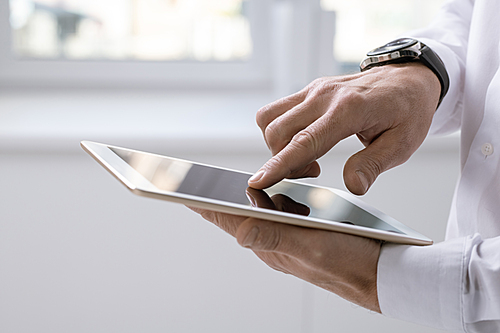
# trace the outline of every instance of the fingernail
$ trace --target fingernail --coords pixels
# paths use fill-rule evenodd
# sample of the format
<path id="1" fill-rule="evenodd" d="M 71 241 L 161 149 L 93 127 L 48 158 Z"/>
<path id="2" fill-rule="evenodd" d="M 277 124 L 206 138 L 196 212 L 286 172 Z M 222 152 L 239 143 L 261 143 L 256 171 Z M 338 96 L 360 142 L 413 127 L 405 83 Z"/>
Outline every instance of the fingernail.
<path id="1" fill-rule="evenodd" d="M 355 171 L 359 179 L 359 180 L 363 187 L 364 192 L 368 191 L 369 183 L 366 176 L 362 171 L 358 170 L 356 171 Z"/>
<path id="2" fill-rule="evenodd" d="M 266 170 L 262 169 L 260 170 L 253 175 L 249 180 L 249 182 L 257 182 L 262 178 L 265 173 L 265 171 Z"/>
<path id="3" fill-rule="evenodd" d="M 248 191 L 244 192 L 246 193 L 247 198 L 250 202 L 253 207 L 256 207 L 255 199 L 253 197 Z"/>
<path id="4" fill-rule="evenodd" d="M 256 226 L 252 228 L 245 238 L 242 243 L 242 246 L 247 248 L 251 248 L 255 242 L 258 236 L 259 232 L 260 232 L 258 226 L 257 228 Z"/>

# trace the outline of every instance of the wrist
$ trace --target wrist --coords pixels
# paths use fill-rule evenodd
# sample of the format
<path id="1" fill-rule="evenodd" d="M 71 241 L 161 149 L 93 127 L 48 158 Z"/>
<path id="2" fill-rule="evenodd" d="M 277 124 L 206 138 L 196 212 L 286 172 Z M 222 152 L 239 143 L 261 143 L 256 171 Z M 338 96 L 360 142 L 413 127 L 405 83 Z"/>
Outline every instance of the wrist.
<path id="1" fill-rule="evenodd" d="M 359 276 L 354 280 L 355 282 L 354 286 L 359 296 L 358 304 L 372 311 L 382 313 L 379 305 L 377 289 L 377 273 L 378 261 L 381 249 L 381 242 L 373 240 L 373 251 L 367 256 L 368 262 L 363 266 L 367 269 L 361 269 L 357 272 Z"/>
<path id="2" fill-rule="evenodd" d="M 381 313 L 378 299 L 377 284 L 377 273 L 378 261 L 381 249 L 381 242 L 375 240 L 369 239 L 368 246 L 364 247 L 361 255 L 358 260 L 353 258 L 349 271 L 344 272 L 345 274 L 336 287 L 330 290 L 353 303 L 375 312 Z"/>
<path id="3" fill-rule="evenodd" d="M 440 100 L 441 88 L 440 81 L 433 71 L 423 64 L 419 62 L 410 62 L 408 63 L 390 64 L 385 66 L 375 67 L 366 73 L 373 73 L 380 77 L 381 76 L 391 77 L 393 80 L 393 88 L 399 87 L 400 89 L 394 90 L 401 95 L 403 90 L 418 93 L 415 97 L 424 98 L 435 107 L 431 110 L 433 114 L 437 108 Z M 417 103 L 417 101 L 410 97 L 411 103 Z M 409 93 L 404 95 L 409 98 Z"/>
<path id="4" fill-rule="evenodd" d="M 435 106 L 433 112 L 438 108 L 441 101 L 442 87 L 439 79 L 436 75 L 430 68 L 423 64 L 419 62 L 400 64 L 400 66 L 405 70 L 405 75 L 407 79 L 412 80 L 414 84 L 418 84 L 424 93 L 427 98 L 432 101 Z M 396 65 L 390 65 L 393 66 L 398 66 Z"/>
<path id="5" fill-rule="evenodd" d="M 413 38 L 401 38 L 390 42 L 367 53 L 367 57 L 361 62 L 360 67 L 361 71 L 369 70 L 376 67 L 394 64 L 407 63 L 416 62 L 422 64 L 432 71 L 440 83 L 440 93 L 438 103 L 438 107 L 448 91 L 449 87 L 449 77 L 445 66 L 441 59 L 433 50 L 423 43 Z"/>

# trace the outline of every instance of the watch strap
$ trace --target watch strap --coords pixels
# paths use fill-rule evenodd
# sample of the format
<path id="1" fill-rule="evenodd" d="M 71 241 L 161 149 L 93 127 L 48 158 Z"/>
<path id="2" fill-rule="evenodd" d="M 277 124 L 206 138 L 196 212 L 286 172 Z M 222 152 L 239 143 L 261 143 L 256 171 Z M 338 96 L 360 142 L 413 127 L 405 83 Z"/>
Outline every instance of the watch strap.
<path id="1" fill-rule="evenodd" d="M 449 77 L 443 62 L 436 53 L 431 50 L 428 46 L 422 44 L 421 54 L 419 58 L 422 63 L 432 70 L 439 80 L 441 85 L 441 92 L 439 101 L 438 106 L 440 105 L 442 101 L 449 89 Z"/>

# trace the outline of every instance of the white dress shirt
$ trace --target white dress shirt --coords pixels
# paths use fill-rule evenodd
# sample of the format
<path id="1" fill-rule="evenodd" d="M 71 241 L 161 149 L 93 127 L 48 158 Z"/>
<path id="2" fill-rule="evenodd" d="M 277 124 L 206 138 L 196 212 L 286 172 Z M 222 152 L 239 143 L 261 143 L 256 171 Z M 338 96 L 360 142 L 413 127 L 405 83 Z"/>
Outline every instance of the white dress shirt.
<path id="1" fill-rule="evenodd" d="M 428 247 L 406 246 L 387 244 L 382 247 L 378 268 L 378 295 L 382 313 L 388 316 L 456 332 L 500 332 L 500 67 L 500 0 L 453 0 L 447 2 L 432 25 L 425 29 L 414 32 L 410 35 L 420 40 L 436 52 L 444 62 L 450 77 L 450 89 L 435 115 L 431 133 L 447 133 L 461 129 L 461 175 L 457 185 L 448 223 L 446 241 Z"/>

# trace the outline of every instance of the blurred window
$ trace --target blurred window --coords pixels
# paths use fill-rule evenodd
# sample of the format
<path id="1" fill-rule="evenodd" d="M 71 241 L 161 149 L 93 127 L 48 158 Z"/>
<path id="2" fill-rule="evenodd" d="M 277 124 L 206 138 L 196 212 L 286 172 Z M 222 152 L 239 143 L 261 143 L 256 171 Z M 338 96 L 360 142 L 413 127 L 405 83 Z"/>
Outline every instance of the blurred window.
<path id="1" fill-rule="evenodd" d="M 173 61 L 178 60 L 213 61 L 247 60 L 252 54 L 252 43 L 249 22 L 245 12 L 246 2 L 238 0 L 53 0 L 10 0 L 10 19 L 13 49 L 16 56 L 24 58 L 61 59 Z"/>
<path id="2" fill-rule="evenodd" d="M 322 62 L 340 64 L 332 72 L 339 74 L 358 70 L 358 64 L 368 50 L 381 45 L 410 30 L 423 27 L 429 23 L 445 0 L 274 0 L 14 0 L 0 1 L 0 85 L 81 85 L 192 87 L 246 87 L 267 88 L 279 80 L 276 67 L 290 63 L 293 68 L 285 71 L 297 73 L 297 79 L 285 79 L 293 84 L 295 89 L 321 73 L 304 73 L 320 63 L 318 59 L 328 59 Z M 327 22 L 335 32 L 332 60 L 331 35 L 328 41 L 318 38 L 324 28 L 318 21 L 317 10 L 321 9 L 335 12 L 335 19 Z M 279 8 L 289 8 L 282 13 L 290 17 L 284 20 L 288 26 L 281 27 L 289 33 L 278 33 Z M 316 37 L 323 47 L 313 47 Z"/>
<path id="3" fill-rule="evenodd" d="M 415 29 L 422 28 L 430 23 L 440 8 L 446 0 L 380 0 L 376 1 L 362 0 L 321 0 L 321 4 L 324 9 L 336 11 L 336 32 L 334 44 L 334 57 L 342 66 L 344 71 L 357 70 L 359 62 L 369 50 L 382 45 L 392 40 L 399 35 Z"/>

